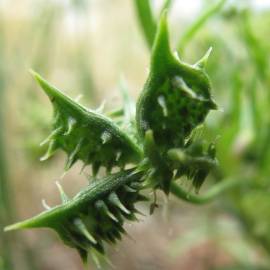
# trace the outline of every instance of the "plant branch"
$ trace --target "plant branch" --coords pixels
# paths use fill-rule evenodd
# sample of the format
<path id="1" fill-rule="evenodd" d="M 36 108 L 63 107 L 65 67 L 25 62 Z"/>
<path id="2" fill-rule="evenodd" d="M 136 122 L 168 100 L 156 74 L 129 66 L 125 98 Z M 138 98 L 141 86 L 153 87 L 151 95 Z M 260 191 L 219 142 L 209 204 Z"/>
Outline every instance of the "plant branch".
<path id="1" fill-rule="evenodd" d="M 235 178 L 231 178 L 231 179 L 224 180 L 218 183 L 211 188 L 205 194 L 201 195 L 194 195 L 183 189 L 176 183 L 175 182 L 171 184 L 171 192 L 178 198 L 193 204 L 203 204 L 208 203 L 212 201 L 220 195 L 225 192 L 232 189 L 237 187 L 243 184 L 243 180 L 240 180 Z"/>

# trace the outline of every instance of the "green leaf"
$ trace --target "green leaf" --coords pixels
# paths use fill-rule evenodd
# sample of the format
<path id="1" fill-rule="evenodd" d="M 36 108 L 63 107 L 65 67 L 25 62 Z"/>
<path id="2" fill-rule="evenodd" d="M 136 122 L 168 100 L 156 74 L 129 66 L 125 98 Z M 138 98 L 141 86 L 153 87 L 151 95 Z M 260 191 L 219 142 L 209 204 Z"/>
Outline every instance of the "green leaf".
<path id="1" fill-rule="evenodd" d="M 121 130 L 112 120 L 97 112 L 86 108 L 79 104 L 59 90 L 51 85 L 39 75 L 35 72 L 31 72 L 44 91 L 48 96 L 53 104 L 54 110 L 53 130 L 49 137 L 42 144 L 48 143 L 49 147 L 47 152 L 41 160 L 45 160 L 51 156 L 57 149 L 61 149 L 67 153 L 68 157 L 65 169 L 69 169 L 77 160 L 81 160 L 86 165 L 92 164 L 95 168 L 96 173 L 100 166 L 104 166 L 109 170 L 115 166 L 119 167 L 123 167 L 128 163 L 135 163 L 139 161 L 141 157 L 141 150 L 128 135 Z"/>

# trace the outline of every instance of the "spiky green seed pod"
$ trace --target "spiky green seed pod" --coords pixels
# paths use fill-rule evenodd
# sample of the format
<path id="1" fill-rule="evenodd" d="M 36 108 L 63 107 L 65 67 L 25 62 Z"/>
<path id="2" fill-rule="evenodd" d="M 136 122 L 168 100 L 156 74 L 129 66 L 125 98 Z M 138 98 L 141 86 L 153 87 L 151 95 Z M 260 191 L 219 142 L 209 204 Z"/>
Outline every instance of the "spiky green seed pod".
<path id="1" fill-rule="evenodd" d="M 185 139 L 189 136 L 193 129 L 203 122 L 209 111 L 216 108 L 216 105 L 212 98 L 210 93 L 211 87 L 208 77 L 204 70 L 204 65 L 209 55 L 209 51 L 196 65 L 190 65 L 182 61 L 171 52 L 167 26 L 166 12 L 164 12 L 161 18 L 152 51 L 151 59 L 150 72 L 146 83 L 137 103 L 137 113 L 136 117 L 137 123 L 137 128 L 140 136 L 143 140 L 146 131 L 150 129 L 153 131 L 154 139 L 158 147 L 161 152 L 167 152 L 168 149 L 176 147 L 183 147 Z"/>
<path id="2" fill-rule="evenodd" d="M 173 168 L 176 169 L 176 174 L 175 178 L 177 179 L 181 177 L 185 176 L 191 181 L 197 193 L 210 172 L 210 171 L 217 166 L 218 162 L 215 155 L 215 145 L 212 143 L 209 145 L 207 150 L 205 150 L 201 141 L 196 141 L 186 145 L 185 148 L 176 148 L 168 150 L 168 156 L 173 163 L 172 164 Z"/>
<path id="3" fill-rule="evenodd" d="M 204 122 L 207 115 L 210 110 L 216 109 L 216 105 L 212 98 L 210 93 L 211 87 L 208 77 L 204 70 L 204 68 L 211 50 L 208 51 L 205 56 L 194 65 L 190 65 L 182 61 L 171 52 L 167 26 L 166 11 L 161 17 L 152 51 L 151 59 L 150 72 L 146 83 L 137 103 L 136 114 L 137 129 L 142 141 L 144 141 L 144 152 L 149 161 L 150 167 L 148 181 L 153 188 L 161 188 L 167 195 L 169 192 L 174 168 L 168 158 L 167 152 L 171 149 L 176 148 L 185 148 L 186 141 L 197 126 Z M 202 182 L 208 173 L 202 173 L 205 169 L 200 167 L 193 178 L 195 183 Z M 178 169 L 186 172 L 190 170 L 183 163 Z M 195 185 L 197 189 L 199 185 Z"/>
<path id="4" fill-rule="evenodd" d="M 110 243 L 114 243 L 120 240 L 125 231 L 123 227 L 125 220 L 136 221 L 136 215 L 135 203 L 141 200 L 141 196 L 139 192 L 141 188 L 142 173 L 132 169 L 125 171 L 110 175 L 101 181 L 92 182 L 88 187 L 80 192 L 72 199 L 68 200 L 66 195 L 63 195 L 63 191 L 60 187 L 60 194 L 63 201 L 63 204 L 54 207 L 30 219 L 6 227 L 5 231 L 28 228 L 35 228 L 46 227 L 55 230 L 64 242 L 69 246 L 77 249 L 83 260 L 86 261 L 88 252 L 94 251 L 100 254 L 105 254 L 104 242 Z M 131 185 L 137 182 L 137 186 Z"/>
<path id="5" fill-rule="evenodd" d="M 58 149 L 64 150 L 68 156 L 65 169 L 69 169 L 77 160 L 81 160 L 86 165 L 93 164 L 94 175 L 97 173 L 100 166 L 104 166 L 110 171 L 112 167 L 122 167 L 128 163 L 135 163 L 139 161 L 141 157 L 141 152 L 137 144 L 111 120 L 103 115 L 93 110 L 87 109 L 50 84 L 35 72 L 31 72 L 44 91 L 49 97 L 54 108 L 54 113 L 53 130 L 50 135 L 42 144 L 49 143 L 48 152 L 40 160 L 46 160 Z"/>

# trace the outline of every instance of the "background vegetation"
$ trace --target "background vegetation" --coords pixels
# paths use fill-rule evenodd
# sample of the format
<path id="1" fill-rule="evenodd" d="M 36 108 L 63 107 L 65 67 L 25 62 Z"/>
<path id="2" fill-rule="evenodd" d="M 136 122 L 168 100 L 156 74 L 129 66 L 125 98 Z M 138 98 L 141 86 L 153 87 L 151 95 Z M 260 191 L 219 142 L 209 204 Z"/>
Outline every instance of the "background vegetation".
<path id="1" fill-rule="evenodd" d="M 119 245 L 109 252 L 111 260 L 118 269 L 270 269 L 270 184 L 269 180 L 270 172 L 270 113 L 270 85 L 269 62 L 270 37 L 269 32 L 270 14 L 268 9 L 257 9 L 250 1 L 217 1 L 201 1 L 197 9 L 189 12 L 190 5 L 181 4 L 176 0 L 171 3 L 169 16 L 172 40 L 179 52 L 180 58 L 192 63 L 199 59 L 211 45 L 214 49 L 208 63 L 207 70 L 212 80 L 215 98 L 221 109 L 208 117 L 207 125 L 201 128 L 201 136 L 210 139 L 216 138 L 220 167 L 201 190 L 202 195 L 214 182 L 234 178 L 246 183 L 204 206 L 193 206 L 169 197 L 169 201 L 160 194 L 159 201 L 164 205 L 156 211 L 155 215 L 127 228 L 134 241 L 127 238 Z M 13 1 L 0 2 L 0 188 L 0 228 L 18 219 L 29 217 L 41 211 L 43 197 L 49 205 L 59 204 L 57 190 L 52 180 L 60 180 L 68 194 L 73 195 L 86 183 L 83 177 L 77 177 L 80 164 L 63 177 L 63 157 L 60 153 L 49 162 L 41 164 L 39 158 L 45 151 L 38 144 L 47 136 L 51 117 L 51 106 L 28 74 L 28 68 L 33 68 L 73 97 L 83 95 L 80 102 L 95 109 L 106 98 L 106 111 L 122 101 L 118 91 L 120 84 L 125 83 L 134 98 L 138 96 L 146 77 L 149 60 L 149 50 L 137 17 L 133 1 L 94 1 L 73 0 L 67 1 Z M 76 253 L 63 245 L 52 232 L 25 231 L 8 234 L 0 233 L 0 269 L 80 269 L 81 263 Z M 152 1 L 155 18 L 163 1 Z"/>

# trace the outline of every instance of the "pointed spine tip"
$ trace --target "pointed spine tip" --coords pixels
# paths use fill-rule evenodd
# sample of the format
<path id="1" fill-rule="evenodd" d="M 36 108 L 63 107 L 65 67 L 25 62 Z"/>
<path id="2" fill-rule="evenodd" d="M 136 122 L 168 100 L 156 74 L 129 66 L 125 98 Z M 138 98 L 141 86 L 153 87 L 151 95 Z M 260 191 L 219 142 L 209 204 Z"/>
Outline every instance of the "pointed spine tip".
<path id="1" fill-rule="evenodd" d="M 98 200 L 95 204 L 96 209 L 99 210 L 103 211 L 103 213 L 116 222 L 119 222 L 117 218 L 110 212 L 107 206 L 104 201 L 100 200 Z"/>
<path id="2" fill-rule="evenodd" d="M 58 182 L 60 181 L 56 181 L 55 183 L 59 191 L 62 202 L 63 203 L 65 204 L 66 203 L 69 201 L 69 198 L 64 191 L 60 183 Z"/>
<path id="3" fill-rule="evenodd" d="M 67 98 L 65 94 L 63 94 L 61 90 L 58 89 L 52 85 L 47 81 L 39 74 L 36 72 L 32 70 L 29 70 L 30 73 L 40 86 L 50 99 L 52 103 L 56 97 L 60 97 L 61 99 L 65 99 Z"/>
<path id="4" fill-rule="evenodd" d="M 49 159 L 55 152 L 57 148 L 56 141 L 57 140 L 51 140 L 49 144 L 49 146 L 46 153 L 45 154 L 45 155 L 40 158 L 40 161 L 45 161 Z"/>
<path id="5" fill-rule="evenodd" d="M 129 214 L 130 214 L 130 211 L 124 206 L 115 192 L 112 192 L 109 196 L 109 198 L 108 198 L 110 202 L 124 212 L 124 213 Z"/>
<path id="6" fill-rule="evenodd" d="M 67 125 L 67 129 L 66 132 L 62 135 L 66 136 L 70 134 L 74 129 L 77 123 L 76 119 L 75 119 L 72 117 L 68 117 Z"/>
<path id="7" fill-rule="evenodd" d="M 42 202 L 42 206 L 43 206 L 45 210 L 50 210 L 51 208 L 47 203 L 45 199 L 42 199 L 41 204 Z"/>
<path id="8" fill-rule="evenodd" d="M 197 67 L 203 69 L 206 67 L 209 57 L 211 54 L 213 50 L 213 48 L 214 47 L 210 46 L 206 53 L 204 55 L 195 65 Z"/>
<path id="9" fill-rule="evenodd" d="M 5 232 L 9 232 L 10 231 L 22 229 L 27 228 L 34 228 L 34 226 L 31 226 L 31 225 L 26 222 L 28 221 L 21 221 L 23 222 L 14 223 L 16 224 L 9 225 L 5 227 L 4 227 L 3 231 Z"/>
<path id="10" fill-rule="evenodd" d="M 174 62 L 174 57 L 172 52 L 171 52 L 169 39 L 169 35 L 167 19 L 167 12 L 168 11 L 164 10 L 161 15 L 159 21 L 158 27 L 156 33 L 152 49 L 151 60 L 151 70 L 156 72 L 159 73 L 165 72 L 165 71 L 170 63 Z"/>
<path id="11" fill-rule="evenodd" d="M 29 72 L 38 83 L 43 89 L 43 90 L 47 92 L 44 87 L 44 84 L 47 85 L 49 84 L 42 78 L 40 74 L 35 71 L 31 69 L 30 68 Z"/>
<path id="12" fill-rule="evenodd" d="M 76 220 L 75 218 L 74 224 L 77 228 L 88 240 L 94 244 L 97 244 L 97 241 L 96 240 L 91 234 L 88 230 L 85 225 L 81 219 L 77 218 Z"/>
<path id="13" fill-rule="evenodd" d="M 16 225 L 15 227 L 16 223 L 15 225 L 11 225 L 4 227 L 3 231 L 6 232 L 7 232 L 18 229 Z"/>
<path id="14" fill-rule="evenodd" d="M 61 125 L 60 127 L 59 127 L 52 131 L 50 135 L 44 140 L 40 143 L 40 146 L 42 146 L 48 143 L 55 137 L 61 133 L 62 129 Z"/>
<path id="15" fill-rule="evenodd" d="M 71 153 L 69 153 L 66 163 L 65 168 L 66 171 L 70 169 L 77 160 L 78 160 L 77 155 L 80 151 L 82 147 L 84 139 L 85 138 L 81 138 L 77 144 L 74 149 Z"/>

